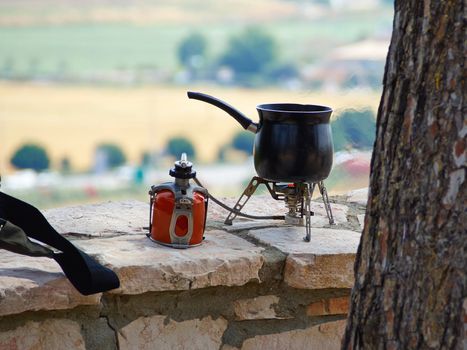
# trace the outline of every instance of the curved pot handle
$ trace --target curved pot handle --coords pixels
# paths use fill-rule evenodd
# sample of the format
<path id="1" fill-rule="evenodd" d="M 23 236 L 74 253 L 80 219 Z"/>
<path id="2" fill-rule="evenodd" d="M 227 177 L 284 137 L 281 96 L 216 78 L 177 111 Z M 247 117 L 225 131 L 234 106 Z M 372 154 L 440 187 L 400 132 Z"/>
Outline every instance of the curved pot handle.
<path id="1" fill-rule="evenodd" d="M 187 94 L 189 99 L 194 99 L 202 101 L 213 105 L 225 111 L 241 124 L 242 127 L 246 130 L 256 133 L 258 129 L 258 124 L 254 123 L 252 120 L 247 117 L 242 113 L 230 105 L 212 96 L 203 93 L 197 92 L 188 91 Z"/>

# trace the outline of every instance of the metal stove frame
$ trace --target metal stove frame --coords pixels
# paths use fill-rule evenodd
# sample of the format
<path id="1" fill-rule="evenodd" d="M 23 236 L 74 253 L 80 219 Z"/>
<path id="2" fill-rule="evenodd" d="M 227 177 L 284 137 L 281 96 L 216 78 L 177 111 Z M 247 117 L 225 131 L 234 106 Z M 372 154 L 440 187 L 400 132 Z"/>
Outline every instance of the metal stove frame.
<path id="1" fill-rule="evenodd" d="M 315 187 L 318 186 L 330 225 L 335 224 L 326 188 L 325 187 L 323 181 L 312 183 L 307 182 L 289 183 L 280 183 L 269 181 L 255 175 L 245 189 L 226 219 L 224 223 L 228 225 L 232 225 L 233 221 L 241 211 L 254 193 L 261 184 L 265 185 L 273 199 L 278 200 L 283 200 L 288 208 L 288 212 L 284 217 L 286 224 L 297 225 L 304 225 L 306 228 L 306 235 L 303 240 L 310 243 L 311 237 L 311 218 L 314 214 L 311 210 L 311 200 Z"/>

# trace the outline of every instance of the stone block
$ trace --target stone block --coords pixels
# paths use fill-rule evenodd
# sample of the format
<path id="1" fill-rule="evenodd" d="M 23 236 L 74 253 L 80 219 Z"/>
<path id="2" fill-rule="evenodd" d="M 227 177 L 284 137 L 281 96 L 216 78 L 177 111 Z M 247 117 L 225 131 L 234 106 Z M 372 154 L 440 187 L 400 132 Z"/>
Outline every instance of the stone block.
<path id="1" fill-rule="evenodd" d="M 21 313 L 27 311 L 50 310 L 70 309 L 80 305 L 99 305 L 101 294 L 97 294 L 89 296 L 83 296 L 74 288 L 64 275 L 58 264 L 53 259 L 30 257 L 16 254 L 6 251 L 2 251 L 0 255 L 0 316 Z"/>
<path id="2" fill-rule="evenodd" d="M 287 211 L 284 201 L 275 200 L 269 195 L 259 195 L 257 196 L 252 196 L 242 210 L 243 213 L 259 216 L 280 215 L 284 215 Z M 251 228 L 266 227 L 283 226 L 283 220 L 255 220 L 238 217 L 233 222 L 233 226 L 225 226 L 224 229 L 228 231 L 237 231 Z M 311 202 L 311 210 L 316 214 L 310 218 L 312 227 L 321 227 L 329 225 L 329 223 L 321 196 Z M 340 204 L 331 203 L 334 219 L 337 224 L 343 224 L 347 223 L 347 217 L 348 207 L 344 205 Z M 215 204 L 211 204 L 208 214 L 208 220 L 223 222 L 230 212 Z M 236 198 L 221 198 L 222 201 L 231 207 L 235 206 Z"/>
<path id="3" fill-rule="evenodd" d="M 353 265 L 360 238 L 360 233 L 348 230 L 341 230 L 318 228 L 312 228 L 311 235 L 311 242 L 304 242 L 305 229 L 301 227 L 286 227 L 282 228 L 270 228 L 250 231 L 248 234 L 262 242 L 278 249 L 287 255 L 284 273 L 284 280 L 290 287 L 308 289 L 341 288 L 352 288 L 354 279 Z"/>
<path id="4" fill-rule="evenodd" d="M 264 259 L 260 253 L 263 249 L 224 231 L 216 230 L 205 232 L 206 239 L 201 246 L 187 249 L 175 249 L 162 246 L 150 241 L 144 234 L 143 226 L 148 226 L 149 204 L 137 201 L 126 201 L 122 202 L 111 202 L 94 205 L 70 207 L 50 210 L 45 214 L 53 225 L 62 233 L 70 233 L 90 236 L 90 240 L 75 240 L 74 243 L 118 274 L 121 282 L 121 288 L 113 292 L 124 294 L 137 294 L 150 291 L 183 290 L 223 285 L 228 286 L 239 286 L 254 280 L 259 281 L 258 274 Z"/>
<path id="5" fill-rule="evenodd" d="M 332 298 L 328 300 L 329 310 L 329 314 L 347 314 L 349 310 L 350 304 L 350 296 L 346 297 Z"/>
<path id="6" fill-rule="evenodd" d="M 347 201 L 352 203 L 356 203 L 362 205 L 366 205 L 367 203 L 368 198 L 369 190 L 368 188 L 364 188 L 360 189 L 354 190 L 347 194 Z"/>
<path id="7" fill-rule="evenodd" d="M 310 304 L 307 306 L 307 310 L 306 312 L 308 316 L 318 316 L 327 315 L 328 313 L 326 302 L 325 300 L 320 300 Z"/>
<path id="8" fill-rule="evenodd" d="M 316 301 L 307 306 L 307 315 L 312 316 L 337 315 L 342 314 L 347 314 L 349 309 L 349 301 L 350 303 L 349 297 L 337 297 L 339 298 L 334 298 Z"/>
<path id="9" fill-rule="evenodd" d="M 283 318 L 276 315 L 273 305 L 279 303 L 279 297 L 272 295 L 268 295 L 249 299 L 242 299 L 238 300 L 233 303 L 234 308 L 234 312 L 237 320 L 245 320 L 268 319 L 276 319 Z"/>
<path id="10" fill-rule="evenodd" d="M 332 298 L 328 300 L 329 309 L 329 313 L 332 314 L 347 314 L 349 310 L 350 304 L 350 296 L 346 297 Z"/>
<path id="11" fill-rule="evenodd" d="M 352 288 L 354 282 L 353 265 L 354 267 L 355 254 L 324 255 L 318 256 L 302 255 L 294 254 L 287 257 L 284 275 L 284 281 L 290 286 L 295 288 L 306 289 L 346 288 Z"/>
<path id="12" fill-rule="evenodd" d="M 318 227 L 329 226 L 329 222 L 324 205 L 321 198 L 317 198 L 311 202 L 310 206 L 315 215 L 311 217 L 311 227 Z M 330 203 L 331 208 L 334 220 L 335 220 L 335 224 L 343 224 L 347 223 L 348 206 L 334 203 Z"/>
<path id="13" fill-rule="evenodd" d="M 121 294 L 138 294 L 153 291 L 184 290 L 217 286 L 240 286 L 252 281 L 259 281 L 259 271 L 263 265 L 264 259 L 261 253 L 263 249 L 224 231 L 215 230 L 206 233 L 206 238 L 202 245 L 186 249 L 175 249 L 163 246 L 153 242 L 145 236 L 138 236 L 132 235 L 102 239 L 80 240 L 74 242 L 81 248 L 115 271 L 120 279 L 121 287 L 111 292 Z"/>
<path id="14" fill-rule="evenodd" d="M 255 350 L 259 349 L 278 350 L 290 349 L 297 350 L 336 350 L 340 349 L 341 341 L 345 329 L 346 321 L 342 320 L 318 325 L 301 330 L 295 330 L 274 334 L 255 336 L 244 341 L 241 350 Z"/>
<path id="15" fill-rule="evenodd" d="M 73 321 L 66 319 L 49 319 L 41 322 L 27 322 L 25 325 L 9 331 L 0 332 L 0 349 L 11 350 L 24 350 L 28 349 L 41 350 L 62 349 L 85 350 L 85 343 L 80 331 L 80 325 Z"/>
<path id="16" fill-rule="evenodd" d="M 232 346 L 228 344 L 223 344 L 221 350 L 240 350 L 239 348 Z"/>
<path id="17" fill-rule="evenodd" d="M 358 216 L 357 214 L 357 219 L 361 229 L 362 231 L 364 227 L 365 215 L 366 214 L 359 214 Z"/>
<path id="18" fill-rule="evenodd" d="M 177 350 L 192 349 L 215 350 L 219 349 L 222 343 L 222 336 L 227 327 L 227 321 L 221 317 L 213 319 L 209 316 L 204 318 L 178 322 L 171 320 L 166 320 L 167 316 L 154 316 L 150 317 L 142 317 L 132 322 L 119 330 L 118 335 L 119 350 L 150 350 L 154 349 L 163 350 Z"/>
<path id="19" fill-rule="evenodd" d="M 248 214 L 264 216 L 265 215 L 281 215 L 286 211 L 284 202 L 275 200 L 269 195 L 254 195 L 248 201 L 242 211 Z M 229 212 L 216 204 L 212 203 L 209 208 L 208 215 L 208 219 L 223 222 L 228 215 Z M 234 197 L 221 197 L 220 200 L 227 205 L 232 208 L 235 204 L 238 198 Z M 241 220 L 239 216 L 236 220 Z M 241 193 L 237 196 L 240 197 Z"/>
<path id="20" fill-rule="evenodd" d="M 111 202 L 107 202 L 96 204 L 72 206 L 60 208 L 51 209 L 44 211 L 44 215 L 57 231 L 63 234 L 70 234 L 76 236 L 109 237 L 124 234 L 145 233 L 144 227 L 148 227 L 149 223 L 149 204 L 140 201 L 132 200 L 127 201 Z"/>

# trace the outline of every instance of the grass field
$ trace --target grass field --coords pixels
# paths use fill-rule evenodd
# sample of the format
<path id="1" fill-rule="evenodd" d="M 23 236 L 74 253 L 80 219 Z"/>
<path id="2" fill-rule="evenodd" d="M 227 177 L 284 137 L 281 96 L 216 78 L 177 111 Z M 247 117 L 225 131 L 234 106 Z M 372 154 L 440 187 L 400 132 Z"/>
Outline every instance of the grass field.
<path id="1" fill-rule="evenodd" d="M 19 2 L 9 1 L 0 5 L 0 73 L 28 77 L 59 74 L 77 79 L 119 70 L 137 72 L 150 69 L 173 73 L 178 67 L 176 49 L 183 38 L 195 31 L 202 33 L 208 40 L 209 58 L 213 61 L 222 52 L 231 36 L 238 33 L 247 26 L 254 25 L 261 26 L 277 40 L 281 60 L 300 64 L 309 63 L 322 57 L 331 49 L 375 34 L 390 27 L 392 19 L 392 9 L 384 8 L 364 12 L 338 13 L 320 17 L 314 8 L 306 9 L 304 3 L 275 0 L 250 1 L 240 0 L 222 2 L 223 6 L 216 2 L 193 0 L 177 1 L 171 5 L 169 1 L 140 1 L 129 7 L 114 5 L 109 1 L 100 6 L 88 1 L 74 2 L 69 8 L 59 1 L 23 1 Z"/>
<path id="2" fill-rule="evenodd" d="M 101 142 L 112 142 L 122 146 L 131 162 L 138 163 L 143 151 L 161 151 L 170 137 L 182 135 L 193 141 L 200 162 L 214 161 L 220 147 L 230 142 L 231 138 L 241 128 L 229 115 L 214 107 L 199 101 L 189 100 L 186 96 L 186 89 L 179 87 L 149 87 L 127 88 L 41 85 L 10 83 L 0 83 L 0 173 L 10 171 L 9 161 L 15 149 L 25 142 L 33 141 L 45 146 L 53 161 L 53 166 L 57 166 L 62 157 L 68 157 L 76 170 L 86 170 L 91 166 L 96 145 Z M 344 109 L 351 108 L 359 109 L 368 106 L 376 110 L 380 97 L 378 93 L 356 92 L 333 94 L 315 93 L 311 91 L 294 92 L 270 89 L 264 90 L 231 89 L 215 87 L 193 87 L 193 89 L 214 95 L 228 102 L 257 121 L 256 104 L 268 102 L 287 102 L 325 104 L 333 107 L 335 116 Z"/>

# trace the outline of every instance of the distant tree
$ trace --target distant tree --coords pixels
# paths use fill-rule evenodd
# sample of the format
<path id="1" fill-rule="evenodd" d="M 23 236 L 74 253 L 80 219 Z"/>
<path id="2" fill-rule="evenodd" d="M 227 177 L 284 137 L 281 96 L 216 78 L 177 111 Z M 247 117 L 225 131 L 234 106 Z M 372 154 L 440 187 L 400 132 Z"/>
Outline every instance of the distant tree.
<path id="1" fill-rule="evenodd" d="M 228 147 L 227 145 L 224 145 L 220 147 L 217 154 L 217 160 L 220 162 L 225 162 L 226 158 L 226 154 Z"/>
<path id="2" fill-rule="evenodd" d="M 178 51 L 177 52 L 179 61 L 184 65 L 189 67 L 194 64 L 193 60 L 204 58 L 205 54 L 206 54 L 207 42 L 205 38 L 202 34 L 198 33 L 192 33 L 182 40 L 178 47 Z"/>
<path id="3" fill-rule="evenodd" d="M 253 151 L 253 147 L 255 135 L 250 132 L 244 131 L 240 131 L 235 134 L 235 135 L 232 140 L 232 148 L 243 152 L 249 155 L 251 155 Z"/>
<path id="4" fill-rule="evenodd" d="M 178 159 L 181 155 L 182 153 L 186 153 L 188 158 L 195 158 L 196 154 L 195 149 L 191 141 L 184 137 L 174 137 L 169 140 L 166 147 L 167 153 L 172 156 Z"/>
<path id="5" fill-rule="evenodd" d="M 100 144 L 97 148 L 97 153 L 101 155 L 102 159 L 105 163 L 105 168 L 114 168 L 122 165 L 126 163 L 126 157 L 122 149 L 118 145 L 109 143 Z"/>
<path id="6" fill-rule="evenodd" d="M 147 151 L 143 151 L 141 155 L 141 165 L 142 167 L 146 167 L 150 166 L 152 162 L 152 158 L 151 153 Z"/>
<path id="7" fill-rule="evenodd" d="M 277 46 L 273 37 L 259 28 L 251 27 L 238 35 L 233 37 L 229 41 L 228 46 L 225 52 L 220 59 L 220 64 L 230 67 L 238 76 L 243 76 L 259 74 L 265 70 L 277 60 Z"/>
<path id="8" fill-rule="evenodd" d="M 285 80 L 288 80 L 299 77 L 299 71 L 295 64 L 289 63 L 281 63 L 279 64 L 275 64 L 270 67 L 267 71 L 267 77 L 273 82 L 281 82 Z"/>
<path id="9" fill-rule="evenodd" d="M 376 121 L 373 112 L 369 109 L 365 109 L 363 110 L 346 110 L 332 122 L 332 130 L 334 146 L 336 151 L 342 150 L 346 148 L 357 148 L 364 149 L 373 147 L 375 137 Z"/>
<path id="10" fill-rule="evenodd" d="M 8 56 L 4 59 L 3 63 L 3 67 L 1 68 L 0 75 L 7 78 L 11 78 L 11 77 L 13 74 L 15 66 L 15 62 L 13 58 Z"/>
<path id="11" fill-rule="evenodd" d="M 32 169 L 38 171 L 42 171 L 48 169 L 50 164 L 50 160 L 45 149 L 41 146 L 36 144 L 25 144 L 15 151 L 10 161 L 13 166 L 19 169 Z"/>
<path id="12" fill-rule="evenodd" d="M 60 171 L 63 173 L 69 173 L 71 170 L 71 163 L 69 158 L 67 157 L 63 157 L 60 161 Z"/>

